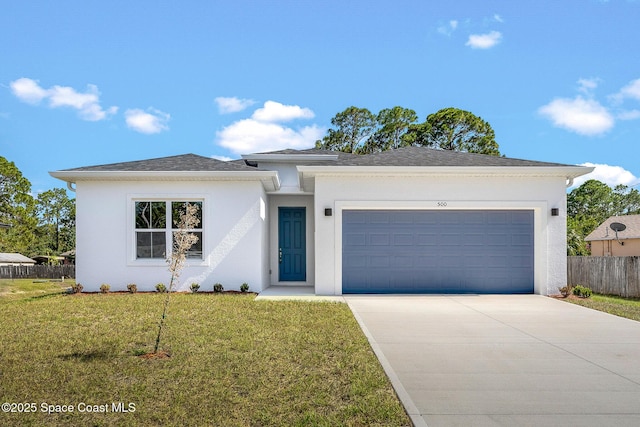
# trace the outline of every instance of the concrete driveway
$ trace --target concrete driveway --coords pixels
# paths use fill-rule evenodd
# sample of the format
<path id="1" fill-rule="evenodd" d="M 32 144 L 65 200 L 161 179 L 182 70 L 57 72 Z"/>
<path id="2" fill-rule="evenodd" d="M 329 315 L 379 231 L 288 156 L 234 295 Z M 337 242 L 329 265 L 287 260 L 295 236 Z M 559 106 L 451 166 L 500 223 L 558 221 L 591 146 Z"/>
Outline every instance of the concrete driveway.
<path id="1" fill-rule="evenodd" d="M 401 296 L 344 296 L 363 328 L 415 424 L 430 426 L 640 426 L 640 323 L 537 295 Z"/>

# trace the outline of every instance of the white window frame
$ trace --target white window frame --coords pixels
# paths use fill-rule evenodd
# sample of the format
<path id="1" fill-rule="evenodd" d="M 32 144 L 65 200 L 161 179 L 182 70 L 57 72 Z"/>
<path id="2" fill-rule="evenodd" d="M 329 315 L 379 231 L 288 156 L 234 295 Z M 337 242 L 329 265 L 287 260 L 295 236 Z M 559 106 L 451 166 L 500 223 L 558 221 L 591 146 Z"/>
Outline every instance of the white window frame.
<path id="1" fill-rule="evenodd" d="M 202 205 L 202 223 L 195 231 L 200 232 L 202 237 L 202 258 L 186 258 L 186 266 L 206 266 L 208 263 L 208 244 L 207 231 L 209 226 L 207 218 L 209 218 L 208 211 L 209 205 L 208 198 L 200 194 L 186 194 L 130 194 L 127 196 L 128 202 L 127 227 L 127 264 L 133 266 L 160 266 L 167 267 L 166 257 L 171 257 L 173 238 L 173 234 L 177 229 L 173 227 L 171 215 L 171 202 L 200 202 Z M 136 202 L 164 202 L 166 205 L 166 221 L 164 230 L 165 234 L 166 256 L 165 258 L 137 258 L 137 237 L 136 233 L 141 230 L 136 228 Z M 159 230 L 153 229 L 149 229 L 150 232 Z"/>

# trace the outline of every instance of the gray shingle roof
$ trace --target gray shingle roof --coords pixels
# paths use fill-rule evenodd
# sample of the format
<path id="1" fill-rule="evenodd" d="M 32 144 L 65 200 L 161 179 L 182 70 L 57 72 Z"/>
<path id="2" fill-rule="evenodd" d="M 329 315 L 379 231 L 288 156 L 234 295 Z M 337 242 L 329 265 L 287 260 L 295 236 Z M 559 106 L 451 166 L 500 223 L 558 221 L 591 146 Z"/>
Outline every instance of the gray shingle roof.
<path id="1" fill-rule="evenodd" d="M 176 172 L 187 171 L 253 171 L 255 169 L 238 162 L 227 162 L 207 157 L 191 154 L 185 154 L 174 156 L 136 161 L 124 162 L 67 169 L 63 171 L 139 171 L 143 172 L 148 171 L 172 171 Z"/>
<path id="2" fill-rule="evenodd" d="M 10 263 L 35 264 L 36 261 L 21 254 L 17 253 L 0 253 L 0 263 Z"/>
<path id="3" fill-rule="evenodd" d="M 480 154 L 411 146 L 372 154 L 362 155 L 318 149 L 296 150 L 288 149 L 259 154 L 338 154 L 338 159 L 334 161 L 320 162 L 312 162 L 316 165 L 359 166 L 539 166 L 574 166 L 564 164 L 518 159 Z M 307 164 L 305 161 L 300 164 Z"/>
<path id="4" fill-rule="evenodd" d="M 610 229 L 610 224 L 614 222 L 622 223 L 626 226 L 625 230 L 617 233 L 619 239 L 631 239 L 640 238 L 640 215 L 627 215 L 623 216 L 613 216 L 607 219 L 585 238 L 586 241 L 603 240 L 614 240 L 616 237 L 616 233 Z"/>
<path id="5" fill-rule="evenodd" d="M 338 163 L 347 166 L 351 165 L 356 166 L 568 166 L 561 164 L 509 158 L 480 154 L 460 152 L 420 147 L 405 147 L 401 148 L 367 155 L 339 159 Z"/>
<path id="6" fill-rule="evenodd" d="M 325 154 L 339 157 L 334 160 L 300 160 L 299 165 L 334 166 L 476 166 L 486 166 L 490 167 L 501 166 L 548 166 L 552 167 L 567 166 L 562 164 L 509 158 L 479 154 L 458 152 L 420 147 L 406 147 L 374 154 L 362 155 L 324 150 L 315 148 L 302 150 L 287 149 L 257 154 L 294 155 Z M 223 161 L 193 154 L 186 154 L 174 156 L 136 161 L 124 162 L 67 169 L 62 171 L 95 172 L 107 171 L 124 172 L 128 171 L 141 172 L 147 172 L 216 171 L 256 171 L 255 167 L 247 166 L 243 160 Z"/>

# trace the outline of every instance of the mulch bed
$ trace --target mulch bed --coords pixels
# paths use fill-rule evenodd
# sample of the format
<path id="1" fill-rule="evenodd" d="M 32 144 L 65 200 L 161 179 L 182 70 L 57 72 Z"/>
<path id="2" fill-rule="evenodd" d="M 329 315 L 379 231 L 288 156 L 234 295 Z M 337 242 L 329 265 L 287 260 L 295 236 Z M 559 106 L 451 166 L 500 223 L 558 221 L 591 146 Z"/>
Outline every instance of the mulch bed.
<path id="1" fill-rule="evenodd" d="M 557 299 L 570 299 L 577 300 L 586 299 L 588 298 L 581 297 L 575 296 L 577 295 L 572 295 L 564 296 L 560 294 L 557 294 L 553 295 L 548 295 L 549 297 Z"/>

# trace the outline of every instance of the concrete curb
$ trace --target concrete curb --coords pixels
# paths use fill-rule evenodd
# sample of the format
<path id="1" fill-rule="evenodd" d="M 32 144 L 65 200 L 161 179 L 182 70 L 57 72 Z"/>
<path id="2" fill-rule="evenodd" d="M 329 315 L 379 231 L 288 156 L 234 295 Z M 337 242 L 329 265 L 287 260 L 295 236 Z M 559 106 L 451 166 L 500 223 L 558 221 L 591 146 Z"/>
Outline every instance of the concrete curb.
<path id="1" fill-rule="evenodd" d="M 363 332 L 367 338 L 375 354 L 380 362 L 394 389 L 397 395 L 404 407 L 412 422 L 415 427 L 428 427 L 426 422 L 408 393 L 402 384 L 371 333 L 367 328 L 359 315 L 348 301 L 347 299 L 346 302 Z"/>

